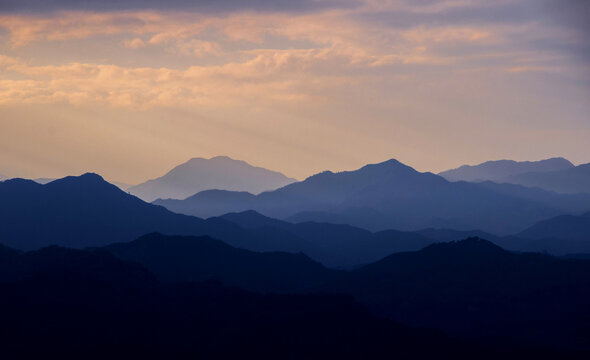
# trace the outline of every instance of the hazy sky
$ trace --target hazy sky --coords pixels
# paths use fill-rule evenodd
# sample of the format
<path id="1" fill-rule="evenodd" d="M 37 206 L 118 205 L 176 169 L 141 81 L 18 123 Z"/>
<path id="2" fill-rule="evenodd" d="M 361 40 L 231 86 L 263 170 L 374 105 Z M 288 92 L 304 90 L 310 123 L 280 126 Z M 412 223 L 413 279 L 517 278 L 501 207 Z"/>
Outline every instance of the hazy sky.
<path id="1" fill-rule="evenodd" d="M 94 171 L 112 180 L 136 183 L 157 176 L 192 157 L 231 156 L 299 178 L 327 169 L 338 171 L 395 158 L 422 171 L 440 171 L 463 164 L 502 158 L 533 160 L 561 155 L 576 163 L 590 163 L 590 1 L 582 0 L 382 0 L 230 1 L 0 0 L 0 173 L 8 176 L 55 177 Z"/>

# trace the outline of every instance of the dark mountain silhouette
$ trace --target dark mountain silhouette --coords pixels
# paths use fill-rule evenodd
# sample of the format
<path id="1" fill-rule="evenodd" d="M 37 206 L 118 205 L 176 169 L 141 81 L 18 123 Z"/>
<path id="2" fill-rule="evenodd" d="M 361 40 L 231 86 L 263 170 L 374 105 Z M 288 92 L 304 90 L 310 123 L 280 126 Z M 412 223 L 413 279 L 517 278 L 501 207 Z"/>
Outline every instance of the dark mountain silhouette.
<path id="1" fill-rule="evenodd" d="M 492 234 L 484 232 L 479 230 L 463 231 L 459 231 L 451 229 L 439 229 L 430 228 L 416 231 L 416 233 L 433 240 L 437 242 L 452 242 L 474 237 L 480 238 L 484 238 L 492 242 L 495 242 L 501 238 Z"/>
<path id="2" fill-rule="evenodd" d="M 144 268 L 134 263 L 121 261 L 106 251 L 99 251 L 93 252 L 73 249 L 56 246 L 51 246 L 34 251 L 23 253 L 7 247 L 0 247 L 0 282 L 6 282 L 27 281 L 33 278 L 52 280 L 57 280 L 62 276 L 64 281 L 80 281 L 87 278 L 92 278 L 94 282 L 109 283 L 116 283 L 120 286 L 135 288 L 143 288 L 147 286 L 153 286 L 156 282 L 156 277 Z"/>
<path id="3" fill-rule="evenodd" d="M 518 252 L 534 252 L 545 253 L 557 256 L 562 256 L 568 254 L 590 252 L 590 242 L 589 238 L 577 238 L 569 235 L 570 229 L 566 227 L 562 227 L 556 226 L 555 231 L 556 235 L 542 235 L 537 237 L 532 235 L 527 235 L 526 231 L 515 235 L 505 236 L 498 236 L 477 230 L 467 231 L 458 231 L 450 229 L 426 229 L 415 232 L 429 239 L 433 242 L 449 242 L 456 241 L 470 237 L 475 237 L 484 238 L 501 247 L 508 250 Z"/>
<path id="4" fill-rule="evenodd" d="M 396 251 L 418 249 L 431 242 L 416 235 L 400 233 L 377 240 L 370 232 L 348 226 L 340 226 L 329 224 L 296 224 L 265 218 L 281 226 L 253 226 L 255 221 L 249 226 L 245 218 L 241 221 L 234 217 L 240 226 L 224 218 L 203 219 L 173 213 L 162 207 L 146 203 L 106 182 L 99 175 L 86 174 L 79 177 L 69 177 L 41 185 L 30 180 L 14 179 L 0 183 L 0 198 L 2 202 L 0 209 L 0 243 L 20 249 L 34 249 L 50 245 L 57 245 L 79 248 L 131 241 L 145 234 L 153 232 L 178 235 L 209 235 L 234 247 L 256 251 L 282 251 L 294 253 L 302 252 L 326 265 L 338 267 L 359 265 L 377 260 Z M 248 219 L 264 217 L 258 214 Z"/>
<path id="5" fill-rule="evenodd" d="M 36 178 L 31 180 L 39 184 L 45 185 L 53 181 L 57 180 L 57 178 Z M 132 185 L 122 182 L 114 181 L 110 182 L 110 183 L 125 191 L 130 187 L 132 186 Z M 6 177 L 1 174 L 0 175 L 0 181 L 6 180 L 11 178 Z M 17 179 L 19 178 L 15 178 L 13 179 Z"/>
<path id="6" fill-rule="evenodd" d="M 235 160 L 225 156 L 218 156 L 210 159 L 194 158 L 176 167 L 163 176 L 129 188 L 128 191 L 146 201 L 152 201 L 159 198 L 166 199 L 183 199 L 198 192 L 214 189 L 225 190 L 242 191 L 257 193 L 278 188 L 296 181 L 283 175 L 283 174 L 258 167 L 254 167 L 243 161 Z"/>
<path id="7" fill-rule="evenodd" d="M 516 235 L 521 238 L 535 240 L 533 241 L 528 241 L 527 246 L 558 255 L 564 255 L 572 253 L 590 253 L 590 212 L 580 216 L 568 215 L 563 215 L 542 221 Z"/>
<path id="8" fill-rule="evenodd" d="M 0 256 L 0 269 L 15 269 L 0 279 L 0 317 L 0 343 L 5 357 L 12 358 L 59 358 L 63 359 L 102 358 L 124 359 L 133 358 L 256 358 L 260 359 L 297 358 L 323 359 L 328 358 L 426 358 L 439 357 L 456 359 L 530 357 L 544 354 L 556 357 L 571 356 L 571 352 L 542 349 L 535 350 L 509 345 L 488 345 L 451 338 L 438 331 L 413 329 L 374 316 L 350 296 L 333 294 L 282 295 L 253 293 L 231 287 L 224 287 L 215 282 L 171 284 L 159 282 L 151 273 L 136 264 L 120 260 L 103 250 L 83 251 L 52 247 L 23 254 L 13 253 L 8 262 Z"/>
<path id="9" fill-rule="evenodd" d="M 450 229 L 426 229 L 415 232 L 429 239 L 433 242 L 448 242 L 460 240 L 469 237 L 477 237 L 484 238 L 505 249 L 518 252 L 537 252 L 550 254 L 556 256 L 560 256 L 590 252 L 590 237 L 586 235 L 590 230 L 588 224 L 588 219 L 578 216 L 563 215 L 547 220 L 539 222 L 528 229 L 515 235 L 503 236 L 502 237 L 477 230 L 467 231 L 458 231 Z"/>
<path id="10" fill-rule="evenodd" d="M 348 225 L 313 222 L 304 222 L 295 224 L 267 217 L 251 210 L 246 212 L 226 214 L 220 217 L 247 229 L 258 238 L 275 238 L 280 239 L 286 232 L 299 239 L 303 246 L 301 250 L 313 258 L 328 266 L 337 267 L 346 267 L 369 263 L 380 259 L 392 253 L 403 251 L 418 250 L 434 242 L 432 239 L 410 232 L 390 230 L 373 233 L 366 230 Z"/>
<path id="11" fill-rule="evenodd" d="M 116 186 L 120 189 L 124 191 L 125 191 L 130 187 L 133 185 L 117 181 L 110 181 L 108 182 Z M 44 185 L 56 180 L 58 179 L 56 178 L 36 178 L 31 180 Z"/>
<path id="12" fill-rule="evenodd" d="M 590 260 L 590 253 L 585 253 L 587 254 L 581 253 L 577 253 L 575 254 L 569 254 L 562 256 L 562 258 L 567 259 L 577 259 Z"/>
<path id="13" fill-rule="evenodd" d="M 579 216 L 563 215 L 546 220 L 540 222 L 519 234 L 519 236 L 536 239 L 551 237 L 565 240 L 569 239 L 580 240 L 587 240 L 590 244 L 590 212 Z"/>
<path id="14" fill-rule="evenodd" d="M 122 259 L 139 263 L 157 275 L 161 280 L 171 282 L 197 282 L 214 279 L 228 285 L 237 286 L 249 290 L 267 292 L 293 292 L 308 291 L 318 287 L 334 276 L 334 272 L 311 260 L 306 255 L 277 252 L 260 253 L 234 248 L 220 241 L 207 237 L 169 236 L 153 233 L 128 243 L 111 244 L 103 249 Z"/>
<path id="15" fill-rule="evenodd" d="M 509 177 L 530 172 L 536 172 L 540 173 L 570 169 L 574 167 L 571 162 L 563 158 L 552 158 L 539 161 L 525 161 L 519 162 L 511 160 L 506 160 L 488 161 L 474 166 L 464 165 L 458 168 L 441 172 L 439 175 L 450 181 L 465 181 L 472 182 L 491 181 L 499 183 L 508 182 Z"/>
<path id="16" fill-rule="evenodd" d="M 7 354 L 79 357 L 88 354 L 100 358 L 112 353 L 116 357 L 141 356 L 193 356 L 280 358 L 324 358 L 336 355 L 340 358 L 371 358 L 387 356 L 478 358 L 549 356 L 560 358 L 588 355 L 590 328 L 590 260 L 563 260 L 540 254 L 512 254 L 480 238 L 432 245 L 418 252 L 396 254 L 351 272 L 333 272 L 324 279 L 322 274 L 329 271 L 303 257 L 286 254 L 257 254 L 238 250 L 208 238 L 170 237 L 153 234 L 134 242 L 85 251 L 51 247 L 23 254 L 0 246 L 0 317 L 0 345 Z M 291 274 L 302 271 L 304 281 L 312 280 L 311 272 L 319 274 L 315 281 L 328 280 L 322 289 L 333 294 L 303 295 L 263 295 L 221 286 L 215 282 L 185 283 L 205 277 L 223 277 L 238 282 L 272 287 L 281 273 L 286 274 L 285 286 L 294 286 L 293 291 L 302 290 L 300 283 L 289 281 Z M 349 293 L 373 311 L 394 321 L 424 328 L 441 328 L 457 336 L 477 338 L 478 342 L 459 341 L 434 331 L 413 329 L 377 318 L 349 296 L 335 293 Z M 579 349 L 579 354 L 563 353 L 556 349 Z M 266 274 L 267 266 L 274 269 L 276 275 Z M 527 350 L 524 345 L 537 347 L 537 351 Z M 228 259 L 224 270 L 219 263 Z M 156 271 L 155 276 L 141 263 Z"/>
<path id="17" fill-rule="evenodd" d="M 584 201 L 589 201 L 586 206 L 590 207 L 590 198 L 569 203 L 558 195 L 546 196 L 543 201 L 532 200 L 529 191 L 512 187 L 501 191 L 486 185 L 463 182 L 450 182 L 432 173 L 421 173 L 395 160 L 390 160 L 383 163 L 368 165 L 358 170 L 338 173 L 326 172 L 315 175 L 301 182 L 291 184 L 282 188 L 254 196 L 245 196 L 241 193 L 208 193 L 205 200 L 198 194 L 183 201 L 159 200 L 153 203 L 167 207 L 172 211 L 201 216 L 215 216 L 228 212 L 236 212 L 253 209 L 267 216 L 278 218 L 287 218 L 291 221 L 330 221 L 347 224 L 372 230 L 399 229 L 408 231 L 432 227 L 465 230 L 477 229 L 502 235 L 521 231 L 538 221 L 582 208 Z"/>
<path id="18" fill-rule="evenodd" d="M 565 236 L 536 239 L 521 236 L 505 238 L 495 237 L 480 232 L 459 232 L 452 238 L 442 238 L 434 234 L 405 232 L 392 230 L 374 233 L 347 225 L 308 222 L 296 224 L 268 218 L 254 212 L 248 212 L 204 220 L 197 218 L 172 213 L 161 207 L 148 204 L 122 191 L 93 174 L 87 174 L 79 177 L 68 177 L 43 185 L 28 180 L 14 179 L 0 183 L 0 198 L 2 202 L 0 209 L 0 238 L 3 244 L 22 249 L 33 249 L 53 244 L 78 248 L 130 241 L 150 232 L 184 235 L 208 235 L 235 247 L 256 251 L 284 251 L 294 253 L 302 252 L 325 265 L 332 267 L 352 267 L 372 262 L 395 252 L 417 250 L 433 242 L 455 240 L 472 235 L 488 237 L 496 243 L 512 250 L 523 251 L 545 251 L 558 255 L 587 252 L 588 241 Z"/>
<path id="19" fill-rule="evenodd" d="M 301 246 L 293 246 L 289 243 L 263 239 L 259 240 L 240 227 L 222 219 L 205 220 L 193 217 L 173 213 L 162 207 L 146 203 L 108 183 L 96 174 L 87 174 L 77 177 L 67 177 L 42 185 L 30 180 L 14 179 L 0 183 L 0 243 L 20 249 L 33 249 L 49 245 L 59 245 L 77 248 L 105 245 L 109 243 L 131 241 L 147 233 L 156 232 L 183 235 L 208 235 L 219 238 L 233 246 L 259 250 L 299 250 Z"/>
<path id="20" fill-rule="evenodd" d="M 398 253 L 354 271 L 348 277 L 344 277 L 331 286 L 334 291 L 349 291 L 361 302 L 379 314 L 412 326 L 441 328 L 453 334 L 477 337 L 506 337 L 529 343 L 590 348 L 590 260 L 562 260 L 550 256 L 532 253 L 511 253 L 487 241 L 475 238 L 458 242 L 433 244 L 418 252 Z"/>
<path id="21" fill-rule="evenodd" d="M 590 193 L 590 164 L 585 164 L 563 170 L 542 173 L 532 172 L 515 175 L 508 178 L 507 182 L 525 185 L 531 187 L 537 187 L 561 193 L 567 193 L 571 194 L 580 193 Z"/>

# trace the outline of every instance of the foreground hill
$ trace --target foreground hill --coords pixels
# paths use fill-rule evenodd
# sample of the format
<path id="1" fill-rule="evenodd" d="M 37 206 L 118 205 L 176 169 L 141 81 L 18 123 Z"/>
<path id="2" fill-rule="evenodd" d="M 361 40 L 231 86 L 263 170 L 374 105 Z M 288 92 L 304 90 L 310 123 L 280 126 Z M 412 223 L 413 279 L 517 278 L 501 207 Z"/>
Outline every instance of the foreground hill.
<path id="1" fill-rule="evenodd" d="M 423 327 L 438 327 L 455 334 L 480 337 L 506 337 L 519 341 L 567 346 L 590 348 L 590 260 L 561 260 L 550 256 L 532 253 L 511 253 L 487 241 L 476 238 L 466 240 L 457 242 L 434 244 L 420 251 L 395 254 L 357 270 L 333 285 L 333 290 L 349 292 L 377 313 L 402 323 Z"/>
<path id="2" fill-rule="evenodd" d="M 199 266 L 212 268 L 212 278 L 221 275 L 206 257 L 214 258 L 228 251 L 217 246 L 186 247 L 191 238 L 171 238 L 171 252 L 157 255 L 165 239 L 155 234 L 115 250 L 135 256 L 157 270 L 162 262 L 174 262 L 179 252 L 188 249 L 199 264 L 191 264 L 182 255 L 174 269 L 178 277 L 166 279 L 161 275 L 155 275 L 136 262 L 127 262 L 109 253 L 108 249 L 76 250 L 53 247 L 25 253 L 0 247 L 0 317 L 0 345 L 5 356 L 18 353 L 19 357 L 56 356 L 63 358 L 195 357 L 206 358 L 381 358 L 385 357 L 420 358 L 531 358 L 543 355 L 558 358 L 588 355 L 588 293 L 589 261 L 560 260 L 536 254 L 513 255 L 482 240 L 473 239 L 452 244 L 434 245 L 418 252 L 399 254 L 352 272 L 339 272 L 323 289 L 352 294 L 376 312 L 409 324 L 434 325 L 453 332 L 480 338 L 479 342 L 459 341 L 437 331 L 417 330 L 377 317 L 347 294 L 283 295 L 253 293 L 223 286 L 216 282 L 178 282 L 173 280 L 189 280 Z M 254 283 L 269 277 L 262 271 L 249 271 L 259 266 L 247 260 L 248 254 L 234 266 L 230 261 L 225 271 Z M 284 266 L 281 262 L 272 262 L 272 268 L 280 275 Z"/>
<path id="3" fill-rule="evenodd" d="M 358 170 L 338 173 L 326 172 L 315 175 L 301 182 L 291 184 L 280 189 L 255 196 L 236 192 L 202 192 L 184 200 L 160 200 L 153 202 L 176 212 L 204 217 L 253 209 L 267 216 L 278 218 L 287 218 L 292 221 L 313 221 L 342 223 L 373 230 L 395 229 L 406 230 L 415 230 L 432 227 L 465 230 L 479 229 L 502 235 L 521 231 L 538 221 L 567 212 L 590 208 L 590 196 L 576 202 L 563 201 L 558 194 L 541 201 L 531 199 L 528 192 L 513 189 L 501 191 L 478 184 L 462 182 L 450 182 L 439 176 L 429 173 L 421 173 L 395 160 L 391 160 L 378 164 L 368 165 Z"/>
<path id="4" fill-rule="evenodd" d="M 128 243 L 113 244 L 102 248 L 121 259 L 135 262 L 142 265 L 157 275 L 161 280 L 171 282 L 197 282 L 214 279 L 222 282 L 227 285 L 238 286 L 245 289 L 257 291 L 292 292 L 308 291 L 318 287 L 334 276 L 335 272 L 324 267 L 302 254 L 293 254 L 281 252 L 269 252 L 261 253 L 235 248 L 209 237 L 165 236 L 154 232 Z"/>
<path id="5" fill-rule="evenodd" d="M 438 331 L 413 329 L 374 316 L 350 296 L 334 294 L 283 295 L 251 293 L 237 288 L 224 287 L 216 282 L 173 284 L 160 282 L 148 271 L 136 264 L 122 261 L 103 251 L 82 251 L 53 247 L 23 254 L 16 252 L 0 258 L 0 269 L 6 270 L 0 279 L 0 317 L 0 345 L 8 358 L 35 358 L 39 357 L 68 359 L 191 358 L 323 359 L 336 357 L 340 359 L 422 358 L 440 357 L 457 359 L 484 358 L 523 358 L 549 354 L 556 357 L 570 355 L 562 352 L 480 344 L 451 338 Z"/>
<path id="6" fill-rule="evenodd" d="M 569 169 L 575 167 L 571 162 L 563 158 L 552 158 L 539 161 L 523 161 L 519 162 L 511 160 L 505 160 L 489 161 L 476 165 L 464 165 L 458 168 L 441 172 L 439 175 L 450 181 L 465 181 L 472 182 L 491 181 L 499 183 L 509 182 L 508 179 L 512 176 L 532 172 L 542 173 Z"/>
<path id="7" fill-rule="evenodd" d="M 243 161 L 236 160 L 223 156 L 219 156 L 210 159 L 194 158 L 174 168 L 161 177 L 128 188 L 129 192 L 146 201 L 152 201 L 159 198 L 166 199 L 182 199 L 201 191 L 213 189 L 240 191 L 245 191 L 253 193 L 257 193 L 278 188 L 296 181 L 277 172 L 258 167 L 254 167 Z"/>
<path id="8" fill-rule="evenodd" d="M 566 260 L 536 253 L 511 253 L 485 240 L 474 238 L 456 242 L 433 244 L 419 251 L 398 253 L 352 271 L 330 271 L 302 256 L 276 253 L 257 254 L 232 248 L 210 239 L 183 237 L 166 237 L 155 234 L 128 244 L 119 244 L 103 248 L 119 257 L 139 263 L 156 273 L 160 279 L 171 281 L 218 279 L 227 284 L 238 285 L 257 291 L 299 292 L 312 290 L 350 294 L 377 314 L 411 326 L 442 329 L 457 336 L 484 339 L 512 339 L 516 343 L 590 349 L 590 260 Z"/>

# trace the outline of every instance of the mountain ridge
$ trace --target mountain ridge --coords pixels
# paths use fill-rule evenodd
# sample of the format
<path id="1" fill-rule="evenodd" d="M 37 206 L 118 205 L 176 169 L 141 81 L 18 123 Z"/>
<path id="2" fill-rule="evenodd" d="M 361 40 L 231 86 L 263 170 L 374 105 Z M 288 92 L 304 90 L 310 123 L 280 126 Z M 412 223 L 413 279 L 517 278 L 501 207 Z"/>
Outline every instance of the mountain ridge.
<path id="1" fill-rule="evenodd" d="M 497 160 L 488 161 L 475 165 L 463 165 L 457 168 L 444 171 L 438 174 L 450 181 L 462 181 L 477 182 L 489 180 L 496 182 L 505 182 L 510 176 L 530 172 L 546 172 L 571 168 L 575 166 L 568 160 L 561 157 L 557 157 L 536 161 L 531 161 Z"/>
<path id="2" fill-rule="evenodd" d="M 529 189 L 511 187 L 501 184 L 495 188 L 489 185 L 464 182 L 452 182 L 432 173 L 422 173 L 396 160 L 392 159 L 382 163 L 366 165 L 356 170 L 336 173 L 324 172 L 309 177 L 304 181 L 293 183 L 273 191 L 264 192 L 258 195 L 239 198 L 236 192 L 226 192 L 221 196 L 210 196 L 207 201 L 199 201 L 199 194 L 181 201 L 159 200 L 153 202 L 176 212 L 204 217 L 217 216 L 231 212 L 239 212 L 252 209 L 264 215 L 281 219 L 296 219 L 302 221 L 326 220 L 330 217 L 341 218 L 340 222 L 375 231 L 394 228 L 405 231 L 411 231 L 432 227 L 466 230 L 477 229 L 501 235 L 507 235 L 521 231 L 538 221 L 567 212 L 590 208 L 590 196 L 575 202 L 567 201 L 558 194 L 544 194 L 545 200 L 541 202 L 528 195 Z M 330 216 L 317 219 L 316 214 L 325 214 Z M 305 218 L 300 214 L 309 214 Z"/>

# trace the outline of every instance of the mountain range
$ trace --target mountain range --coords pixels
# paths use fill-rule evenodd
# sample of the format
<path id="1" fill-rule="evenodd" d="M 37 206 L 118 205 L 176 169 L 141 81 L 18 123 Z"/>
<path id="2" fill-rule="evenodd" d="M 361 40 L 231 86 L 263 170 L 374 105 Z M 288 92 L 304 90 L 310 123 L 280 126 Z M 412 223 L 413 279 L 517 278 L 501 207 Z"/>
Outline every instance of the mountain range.
<path id="1" fill-rule="evenodd" d="M 450 181 L 432 173 L 422 173 L 394 160 L 346 172 L 325 172 L 262 194 L 217 189 L 199 192 L 183 200 L 158 200 L 150 204 L 90 173 L 40 184 L 32 180 L 12 179 L 0 182 L 0 317 L 0 345 L 6 355 L 87 358 L 88 352 L 99 358 L 161 357 L 350 358 L 402 357 L 503 358 L 588 358 L 590 347 L 590 194 L 564 194 L 511 183 Z"/>
<path id="2" fill-rule="evenodd" d="M 326 282 L 333 276 L 333 272 L 301 253 L 295 254 L 283 252 L 256 252 L 232 247 L 220 241 L 209 237 L 167 236 L 157 233 L 152 233 L 130 242 L 113 244 L 102 248 L 121 259 L 141 264 L 157 275 L 160 280 L 170 282 L 199 282 L 209 280 L 218 280 L 227 285 L 238 286 L 247 290 L 266 292 L 308 292 Z"/>
<path id="3" fill-rule="evenodd" d="M 494 349 L 497 343 L 533 346 L 538 349 L 589 349 L 590 260 L 564 260 L 541 254 L 514 254 L 478 238 L 429 246 L 420 251 L 399 253 L 351 271 L 330 270 L 302 256 L 277 253 L 253 253 L 240 251 L 207 237 L 180 237 L 151 234 L 132 242 L 85 250 L 66 249 L 54 246 L 24 253 L 0 246 L 0 289 L 4 295 L 0 300 L 0 313 L 3 317 L 2 341 L 15 338 L 15 333 L 32 335 L 47 351 L 57 344 L 74 342 L 84 349 L 86 344 L 123 344 L 144 338 L 169 350 L 166 345 L 196 343 L 201 348 L 211 340 L 216 344 L 238 336 L 258 335 L 248 339 L 254 343 L 276 344 L 282 350 L 284 341 L 305 342 L 338 334 L 338 341 L 345 333 L 354 334 L 350 339 L 354 344 L 379 323 L 399 329 L 391 339 L 383 327 L 365 340 L 373 339 L 372 346 L 405 347 L 399 341 L 414 333 L 422 347 L 437 338 L 441 341 L 433 351 L 440 354 L 441 346 L 474 346 Z M 280 343 L 267 340 L 276 331 L 286 331 Z M 426 329 L 442 329 L 453 337 L 445 337 L 441 332 L 412 329 L 395 323 Z M 221 287 L 212 280 L 220 280 L 227 286 L 245 286 L 258 294 L 232 287 Z M 456 338 L 478 340 L 474 342 L 456 343 Z M 289 295 L 272 295 L 276 289 Z M 316 331 L 333 331 L 329 334 L 309 333 Z M 282 285 L 278 280 L 284 273 L 286 280 Z M 82 323 L 92 323 L 94 328 L 83 327 Z M 290 301 L 286 308 L 281 299 Z M 300 271 L 301 277 L 292 281 Z"/>
<path id="4" fill-rule="evenodd" d="M 422 328 L 440 328 L 455 336 L 486 338 L 511 338 L 540 345 L 589 347 L 590 324 L 586 321 L 590 314 L 590 260 L 562 260 L 551 256 L 532 253 L 511 253 L 483 239 L 475 238 L 430 245 L 419 251 L 397 253 L 362 267 L 349 271 L 329 270 L 301 255 L 274 253 L 255 253 L 232 248 L 210 238 L 194 237 L 174 237 L 151 234 L 130 243 L 110 245 L 101 249 L 118 257 L 141 265 L 158 276 L 161 281 L 174 282 L 199 281 L 216 278 L 227 285 L 236 285 L 252 291 L 264 292 L 277 291 L 290 293 L 307 292 L 339 293 L 350 294 L 378 315 L 386 317 L 400 323 Z"/>
<path id="5" fill-rule="evenodd" d="M 94 247 L 119 242 L 129 242 L 147 233 L 156 232 L 174 235 L 212 236 L 232 246 L 253 251 L 284 251 L 294 253 L 303 252 L 316 260 L 333 267 L 352 266 L 376 260 L 395 251 L 416 250 L 432 242 L 418 235 L 394 231 L 377 234 L 350 226 L 318 223 L 294 224 L 265 217 L 252 211 L 204 220 L 196 217 L 173 213 L 160 206 L 150 204 L 122 191 L 115 186 L 106 182 L 98 175 L 89 173 L 78 177 L 68 177 L 42 185 L 30 180 L 12 179 L 0 183 L 0 199 L 3 205 L 0 209 L 0 243 L 23 250 L 35 249 L 50 245 L 57 245 L 75 248 Z"/>
<path id="6" fill-rule="evenodd" d="M 499 183 L 507 182 L 513 176 L 531 172 L 540 173 L 565 170 L 575 167 L 569 160 L 562 158 L 552 158 L 539 161 L 523 161 L 503 160 L 489 161 L 476 165 L 466 165 L 439 173 L 439 175 L 450 181 L 465 181 L 472 182 L 491 181 Z"/>
<path id="7" fill-rule="evenodd" d="M 259 193 L 264 191 L 273 190 L 296 181 L 295 179 L 289 178 L 280 173 L 259 167 L 255 167 L 243 161 L 232 159 L 226 156 L 218 156 L 210 159 L 194 158 L 174 168 L 161 177 L 149 180 L 145 182 L 128 188 L 130 193 L 146 201 L 152 201 L 159 198 L 166 199 L 183 199 L 200 191 L 216 189 L 221 190 L 244 191 L 252 193 Z"/>
<path id="8" fill-rule="evenodd" d="M 29 180 L 13 179 L 0 183 L 0 197 L 3 205 L 0 209 L 0 243 L 23 250 L 34 249 L 50 245 L 58 245 L 79 248 L 131 241 L 147 233 L 156 232 L 173 235 L 212 236 L 232 246 L 253 251 L 281 251 L 293 253 L 301 252 L 327 266 L 338 268 L 349 268 L 375 261 L 392 253 L 417 250 L 434 242 L 458 240 L 469 236 L 485 237 L 508 249 L 519 251 L 545 251 L 557 255 L 590 252 L 589 242 L 583 239 L 585 229 L 570 239 L 570 230 L 556 227 L 554 232 L 561 235 L 541 237 L 528 228 L 511 236 L 499 236 L 483 231 L 434 228 L 412 232 L 390 229 L 374 232 L 350 225 L 313 221 L 296 223 L 270 218 L 251 210 L 204 219 L 173 213 L 160 206 L 146 203 L 108 183 L 96 174 L 86 174 L 79 177 L 69 177 L 41 185 Z M 572 195 L 559 195 L 538 190 L 526 188 L 526 196 L 539 199 L 537 203 L 560 203 L 554 199 L 573 198 L 569 205 L 584 206 L 583 198 Z M 510 185 L 510 191 L 519 190 L 521 186 Z"/>
<path id="9" fill-rule="evenodd" d="M 18 179 L 11 179 L 0 183 L 0 199 L 2 203 L 0 210 L 0 240 L 5 245 L 26 250 L 51 245 L 57 245 L 79 248 L 103 245 L 116 242 L 130 241 L 148 233 L 158 231 L 164 233 L 183 235 L 207 235 L 216 236 L 236 245 L 232 240 L 248 242 L 249 240 L 239 228 L 231 223 L 220 219 L 209 221 L 173 213 L 162 207 L 152 205 L 124 192 L 95 174 L 88 173 L 78 177 L 68 177 L 50 182 L 43 185 L 30 180 Z"/>
<path id="10" fill-rule="evenodd" d="M 562 240 L 570 239 L 579 240 L 588 240 L 590 243 L 590 212 L 579 216 L 563 215 L 539 222 L 530 228 L 521 233 L 521 235 L 536 239 L 552 237 L 561 239 Z"/>
<path id="11" fill-rule="evenodd" d="M 445 171 L 438 174 L 450 181 L 462 181 L 477 182 L 492 181 L 498 183 L 509 183 L 544 189 L 559 193 L 573 194 L 578 193 L 590 193 L 590 164 L 584 164 L 576 166 L 564 158 L 554 158 L 535 162 L 519 162 L 508 160 L 491 161 L 473 166 L 465 165 L 455 169 Z"/>
<path id="12" fill-rule="evenodd" d="M 527 342 L 553 344 L 590 346 L 590 327 L 587 321 L 590 317 L 590 260 L 562 260 L 549 256 L 536 253 L 511 253 L 487 241 L 477 238 L 471 238 L 464 241 L 434 244 L 416 252 L 398 253 L 356 270 L 332 284 L 332 291 L 351 293 L 361 302 L 377 313 L 396 321 L 414 326 L 442 328 L 451 334 L 467 336 L 505 337 Z"/>
<path id="13" fill-rule="evenodd" d="M 540 351 L 511 347 L 507 348 L 451 338 L 440 331 L 413 329 L 376 316 L 348 295 L 336 294 L 260 294 L 222 285 L 217 281 L 182 283 L 162 282 L 147 269 L 136 263 L 122 260 L 103 250 L 86 251 L 67 249 L 55 246 L 25 253 L 0 247 L 0 317 L 0 345 L 6 358 L 112 359 L 201 358 L 254 358 L 261 359 L 294 358 L 324 359 L 333 356 L 344 359 L 407 356 L 430 357 L 435 354 L 461 359 L 471 358 L 479 353 L 500 356 L 518 351 L 533 356 Z M 165 244 L 152 244 L 151 250 L 156 251 Z M 209 251 L 208 256 L 217 257 L 216 251 Z"/>
<path id="14" fill-rule="evenodd" d="M 590 164 L 583 164 L 572 168 L 560 171 L 556 171 L 541 173 L 531 172 L 513 176 L 508 180 L 511 182 L 531 187 L 537 187 L 561 193 L 590 193 Z"/>
<path id="15" fill-rule="evenodd" d="M 248 193 L 210 190 L 198 193 L 183 200 L 156 200 L 154 204 L 161 205 L 174 212 L 203 217 L 217 216 L 230 212 L 238 212 L 252 209 L 270 217 L 286 219 L 292 222 L 310 221 L 327 222 L 347 224 L 376 231 L 394 228 L 409 231 L 432 227 L 465 230 L 479 229 L 501 235 L 512 234 L 523 230 L 541 220 L 566 213 L 581 213 L 590 209 L 590 194 L 576 195 L 573 202 L 571 196 L 501 184 L 483 184 L 463 182 L 452 182 L 431 173 L 421 173 L 393 159 L 382 163 L 369 165 L 357 170 L 334 173 L 327 171 L 310 177 L 303 181 L 291 184 L 276 190 L 254 195 Z"/>

